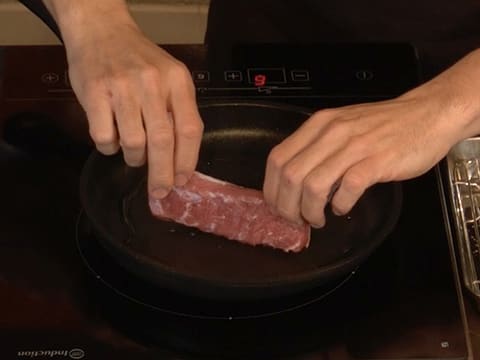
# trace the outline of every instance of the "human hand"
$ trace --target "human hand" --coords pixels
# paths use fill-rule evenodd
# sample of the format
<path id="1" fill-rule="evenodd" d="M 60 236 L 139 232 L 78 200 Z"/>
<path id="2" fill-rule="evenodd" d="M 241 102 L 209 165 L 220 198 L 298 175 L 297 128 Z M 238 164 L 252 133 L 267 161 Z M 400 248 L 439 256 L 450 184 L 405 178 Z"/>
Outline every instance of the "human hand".
<path id="1" fill-rule="evenodd" d="M 433 80 L 393 100 L 362 104 L 318 111 L 295 132 L 272 150 L 267 161 L 264 188 L 265 199 L 275 212 L 292 221 L 299 222 L 307 221 L 315 227 L 325 226 L 324 209 L 334 188 L 338 186 L 331 200 L 332 211 L 338 215 L 347 214 L 368 187 L 376 183 L 405 180 L 423 174 L 436 164 L 457 141 L 480 132 L 480 123 L 478 94 L 480 90 L 480 56 L 478 52 L 467 57 L 450 69 Z"/>
<path id="2" fill-rule="evenodd" d="M 131 166 L 141 166 L 148 160 L 148 182 L 150 195 L 159 198 L 165 197 L 174 184 L 179 185 L 186 183 L 196 167 L 203 128 L 196 104 L 194 86 L 188 69 L 180 62 L 145 37 L 130 17 L 123 0 L 106 0 L 101 2 L 81 1 L 66 5 L 60 1 L 55 2 L 59 8 L 67 5 L 68 9 L 55 9 L 67 52 L 71 85 L 88 118 L 90 134 L 100 152 L 107 155 L 114 154 L 122 147 L 125 162 Z"/>

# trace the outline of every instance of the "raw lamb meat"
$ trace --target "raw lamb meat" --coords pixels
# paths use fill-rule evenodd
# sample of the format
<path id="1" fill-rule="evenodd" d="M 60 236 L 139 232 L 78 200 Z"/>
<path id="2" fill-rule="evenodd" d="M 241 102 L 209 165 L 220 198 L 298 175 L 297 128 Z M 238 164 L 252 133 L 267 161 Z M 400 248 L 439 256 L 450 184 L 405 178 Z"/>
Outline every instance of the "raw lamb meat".
<path id="1" fill-rule="evenodd" d="M 220 235 L 232 240 L 236 240 L 249 245 L 265 245 L 286 251 L 298 252 L 309 246 L 310 234 L 310 228 L 308 224 L 300 225 L 292 223 L 272 213 L 264 201 L 260 191 L 243 187 L 216 179 L 200 173 L 196 172 L 185 186 L 174 188 L 167 197 L 161 200 L 150 198 L 149 203 L 153 215 L 162 219 L 169 219 L 188 226 L 195 227 L 203 231 Z"/>

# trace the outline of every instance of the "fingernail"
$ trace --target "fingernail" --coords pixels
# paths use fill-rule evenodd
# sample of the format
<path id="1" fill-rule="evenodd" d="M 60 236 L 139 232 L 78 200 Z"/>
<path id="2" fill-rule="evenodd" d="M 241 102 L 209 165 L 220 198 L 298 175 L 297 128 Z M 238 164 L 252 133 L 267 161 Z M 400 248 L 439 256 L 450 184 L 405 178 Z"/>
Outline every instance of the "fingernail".
<path id="1" fill-rule="evenodd" d="M 319 229 L 324 227 L 325 225 L 325 223 L 319 224 L 315 224 L 311 223 L 310 225 L 312 225 L 310 226 L 316 229 Z"/>
<path id="2" fill-rule="evenodd" d="M 152 191 L 152 196 L 157 199 L 162 199 L 168 195 L 169 191 L 167 189 L 163 188 L 159 188 Z"/>
<path id="3" fill-rule="evenodd" d="M 332 206 L 332 210 L 333 214 L 337 216 L 341 216 L 345 214 L 337 208 Z"/>
<path id="4" fill-rule="evenodd" d="M 295 221 L 298 225 L 303 226 L 306 224 L 306 223 L 303 218 L 300 218 Z"/>
<path id="5" fill-rule="evenodd" d="M 185 175 L 181 174 L 177 174 L 175 177 L 175 185 L 178 186 L 183 186 L 187 183 L 188 179 Z"/>

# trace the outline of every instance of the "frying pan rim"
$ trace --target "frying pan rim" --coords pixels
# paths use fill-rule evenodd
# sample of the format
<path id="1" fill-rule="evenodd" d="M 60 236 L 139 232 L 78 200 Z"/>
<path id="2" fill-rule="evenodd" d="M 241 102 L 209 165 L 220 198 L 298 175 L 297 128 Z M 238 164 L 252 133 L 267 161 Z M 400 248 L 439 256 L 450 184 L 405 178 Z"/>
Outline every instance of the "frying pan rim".
<path id="1" fill-rule="evenodd" d="M 329 264 L 313 269 L 307 273 L 291 275 L 282 275 L 281 279 L 270 279 L 266 282 L 228 282 L 221 280 L 214 280 L 184 274 L 169 266 L 161 265 L 150 257 L 142 253 L 135 253 L 129 245 L 112 238 L 105 226 L 99 223 L 95 216 L 91 217 L 93 205 L 87 195 L 87 186 L 91 177 L 91 169 L 96 158 L 104 156 L 94 149 L 86 161 L 80 177 L 80 195 L 85 213 L 99 236 L 100 241 L 109 253 L 118 260 L 119 256 L 113 253 L 110 247 L 115 248 L 114 252 L 121 253 L 121 257 L 125 257 L 136 262 L 142 261 L 142 268 L 146 265 L 155 271 L 165 273 L 160 277 L 164 280 L 156 282 L 165 285 L 165 276 L 174 277 L 179 281 L 192 284 L 194 283 L 215 288 L 234 289 L 262 289 L 282 287 L 310 283 L 315 284 L 339 268 L 347 267 L 344 272 L 348 272 L 350 268 L 359 264 L 377 248 L 391 231 L 397 222 L 401 212 L 402 197 L 401 182 L 395 182 L 381 185 L 393 186 L 392 207 L 386 222 L 381 226 L 381 231 L 376 233 L 375 239 L 369 242 L 367 246 L 347 257 L 341 258 Z M 314 112 L 307 108 L 283 103 L 260 101 L 247 101 L 231 100 L 229 101 L 205 101 L 199 102 L 199 108 L 231 106 L 247 106 L 273 108 L 297 112 L 309 116 Z M 144 275 L 121 264 L 121 265 L 143 277 Z M 121 156 L 120 153 L 113 156 Z"/>

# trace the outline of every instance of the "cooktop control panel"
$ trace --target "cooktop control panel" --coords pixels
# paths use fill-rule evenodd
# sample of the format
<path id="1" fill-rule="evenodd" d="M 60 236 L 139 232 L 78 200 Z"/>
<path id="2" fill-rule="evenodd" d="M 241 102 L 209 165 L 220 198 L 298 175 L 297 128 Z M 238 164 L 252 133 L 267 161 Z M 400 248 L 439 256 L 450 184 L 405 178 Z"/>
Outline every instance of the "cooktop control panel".
<path id="1" fill-rule="evenodd" d="M 199 98 L 239 97 L 246 98 L 277 98 L 314 97 L 342 99 L 346 103 L 348 98 L 357 99 L 379 99 L 397 96 L 415 86 L 418 78 L 418 69 L 415 49 L 409 44 L 325 44 L 297 45 L 275 44 L 238 45 L 227 48 L 215 48 L 204 45 L 167 45 L 163 47 L 173 55 L 185 63 L 190 70 Z M 73 96 L 68 77 L 67 65 L 64 54 L 64 49 L 60 46 L 37 47 L 4 47 L 1 57 L 4 72 L 3 95 L 6 100 L 64 98 Z M 30 66 L 33 58 L 37 66 Z"/>

